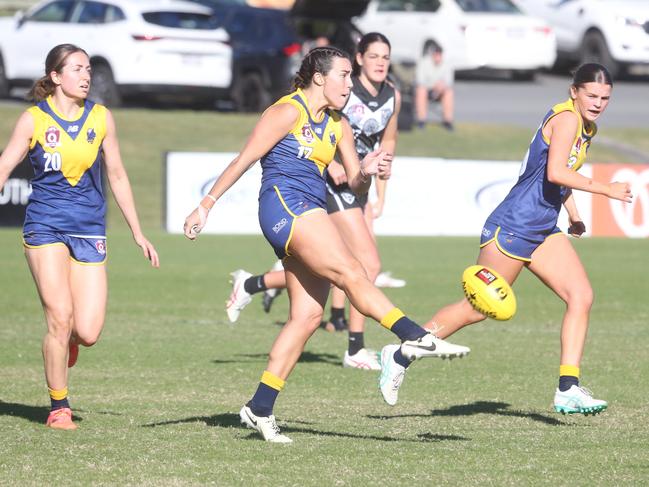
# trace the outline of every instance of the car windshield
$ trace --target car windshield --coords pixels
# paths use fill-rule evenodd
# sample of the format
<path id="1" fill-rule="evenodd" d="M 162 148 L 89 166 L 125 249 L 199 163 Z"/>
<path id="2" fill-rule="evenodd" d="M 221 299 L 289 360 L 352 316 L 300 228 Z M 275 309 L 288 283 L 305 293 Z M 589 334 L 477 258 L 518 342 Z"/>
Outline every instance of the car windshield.
<path id="1" fill-rule="evenodd" d="M 218 28 L 218 22 L 216 18 L 210 15 L 191 12 L 163 11 L 155 11 L 153 12 L 146 12 L 142 14 L 145 21 L 152 24 L 173 28 L 209 30 Z"/>
<path id="2" fill-rule="evenodd" d="M 478 12 L 501 13 L 520 13 L 520 10 L 509 0 L 456 0 L 457 3 L 464 12 Z"/>

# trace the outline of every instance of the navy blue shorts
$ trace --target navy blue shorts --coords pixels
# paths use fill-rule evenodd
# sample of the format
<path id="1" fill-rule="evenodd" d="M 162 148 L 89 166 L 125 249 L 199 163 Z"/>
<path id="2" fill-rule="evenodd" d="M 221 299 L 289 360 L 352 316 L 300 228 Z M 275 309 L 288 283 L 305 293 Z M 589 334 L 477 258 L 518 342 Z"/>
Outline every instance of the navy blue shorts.
<path id="1" fill-rule="evenodd" d="M 106 236 L 92 236 L 72 235 L 56 232 L 41 231 L 35 232 L 31 231 L 23 234 L 23 245 L 27 248 L 34 249 L 54 245 L 63 245 L 67 247 L 69 251 L 71 259 L 78 263 L 91 265 L 104 263 L 107 257 Z"/>
<path id="2" fill-rule="evenodd" d="M 288 250 L 293 231 L 295 220 L 300 217 L 315 211 L 324 211 L 322 204 L 314 201 L 313 197 L 298 191 L 286 189 L 281 190 L 276 186 L 271 190 L 266 190 L 259 196 L 259 221 L 263 234 L 274 250 L 278 258 L 282 259 L 290 254 Z"/>
<path id="3" fill-rule="evenodd" d="M 556 225 L 553 230 L 543 239 L 537 241 L 526 238 L 509 231 L 502 230 L 500 226 L 492 222 L 488 221 L 484 225 L 481 236 L 480 248 L 484 247 L 491 242 L 494 241 L 500 251 L 509 257 L 527 262 L 531 262 L 531 255 L 546 239 L 562 232 Z"/>

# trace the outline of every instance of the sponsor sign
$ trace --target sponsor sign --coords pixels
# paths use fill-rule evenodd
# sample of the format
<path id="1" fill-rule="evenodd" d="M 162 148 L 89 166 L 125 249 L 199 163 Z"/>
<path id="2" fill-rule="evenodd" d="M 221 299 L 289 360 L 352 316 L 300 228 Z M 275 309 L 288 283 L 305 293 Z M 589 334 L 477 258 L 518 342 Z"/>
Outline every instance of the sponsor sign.
<path id="1" fill-rule="evenodd" d="M 3 188 L 0 192 L 0 226 L 22 226 L 24 222 L 25 212 L 29 197 L 32 191 L 30 181 L 33 176 L 33 171 L 28 159 L 24 159 L 13 171 L 5 183 Z"/>
<path id="2" fill-rule="evenodd" d="M 377 235 L 423 236 L 479 236 L 486 218 L 503 199 L 518 178 L 520 163 L 508 161 L 453 160 L 433 158 L 396 157 L 393 163 L 392 177 L 389 182 L 383 215 L 373 222 Z M 579 172 L 583 175 L 601 181 L 615 180 L 633 182 L 634 204 L 628 205 L 580 191 L 574 191 L 576 203 L 587 230 L 585 235 L 643 237 L 649 236 L 649 166 L 601 165 L 585 164 Z M 169 232 L 181 233 L 185 217 L 194 209 L 219 175 L 237 154 L 233 153 L 185 153 L 176 152 L 167 154 L 165 227 Z M 257 163 L 215 204 L 203 233 L 238 234 L 261 234 L 258 222 L 258 193 L 261 181 L 261 166 Z M 568 226 L 567 214 L 562 210 L 558 225 L 565 231 Z M 373 187 L 369 192 L 372 200 L 375 191 Z"/>

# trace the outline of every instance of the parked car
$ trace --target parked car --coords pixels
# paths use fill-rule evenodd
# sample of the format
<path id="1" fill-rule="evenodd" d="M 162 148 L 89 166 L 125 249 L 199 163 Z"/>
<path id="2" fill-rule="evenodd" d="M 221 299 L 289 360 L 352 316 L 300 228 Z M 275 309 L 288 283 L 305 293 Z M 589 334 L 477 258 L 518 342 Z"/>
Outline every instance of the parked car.
<path id="1" fill-rule="evenodd" d="M 272 101 L 288 92 L 300 63 L 302 46 L 299 38 L 295 31 L 289 12 L 282 10 L 252 7 L 244 4 L 221 0 L 192 0 L 211 8 L 214 13 L 214 22 L 225 29 L 229 35 L 233 52 L 232 65 L 233 77 L 230 96 L 237 110 L 247 112 L 258 112 L 266 108 Z"/>
<path id="2" fill-rule="evenodd" d="M 459 70 L 482 68 L 511 71 L 516 77 L 531 78 L 538 70 L 553 66 L 556 55 L 556 41 L 554 33 L 546 21 L 525 15 L 509 0 L 372 0 L 364 13 L 354 21 L 362 31 L 380 31 L 392 41 L 392 57 L 397 62 L 414 63 L 422 54 L 425 43 L 429 40 L 434 40 L 443 47 L 447 59 Z"/>
<path id="3" fill-rule="evenodd" d="M 24 14 L 20 12 L 13 18 L 0 18 L 0 96 L 6 96 L 13 86 L 30 86 L 34 80 L 42 76 L 45 57 L 48 51 L 57 44 L 69 42 L 84 48 L 89 54 L 93 71 L 90 99 L 113 106 L 120 104 L 124 96 L 170 94 L 199 97 L 211 101 L 226 96 L 232 80 L 231 63 L 232 53 L 227 32 L 213 23 L 212 12 L 209 8 L 179 0 L 48 0 L 38 4 Z"/>
<path id="4" fill-rule="evenodd" d="M 558 60 L 559 64 L 568 65 L 591 61 L 599 62 L 607 66 L 615 77 L 634 65 L 649 65 L 649 0 L 516 0 L 517 4 L 525 11 L 543 18 L 555 29 L 557 38 Z"/>

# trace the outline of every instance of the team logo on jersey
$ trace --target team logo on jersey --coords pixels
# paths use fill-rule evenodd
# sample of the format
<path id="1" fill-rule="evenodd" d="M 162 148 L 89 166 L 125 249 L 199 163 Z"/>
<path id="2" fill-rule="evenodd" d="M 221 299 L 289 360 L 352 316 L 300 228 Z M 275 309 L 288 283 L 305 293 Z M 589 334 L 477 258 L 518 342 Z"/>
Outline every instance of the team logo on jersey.
<path id="1" fill-rule="evenodd" d="M 309 123 L 307 123 L 302 127 L 301 132 L 302 138 L 304 139 L 306 143 L 312 143 L 314 139 L 314 136 Z"/>
<path id="2" fill-rule="evenodd" d="M 52 148 L 57 148 L 60 144 L 60 132 L 55 126 L 50 126 L 45 132 L 45 139 L 46 145 Z"/>
<path id="3" fill-rule="evenodd" d="M 69 133 L 77 133 L 79 130 L 79 126 L 77 125 L 71 125 L 67 128 L 66 132 Z"/>
<path id="4" fill-rule="evenodd" d="M 575 154 L 571 154 L 571 155 L 568 160 L 568 165 L 567 163 L 568 168 L 572 168 L 577 162 L 578 160 L 578 156 Z"/>
<path id="5" fill-rule="evenodd" d="M 343 192 L 339 194 L 347 204 L 350 205 L 354 202 L 356 198 L 354 194 L 349 192 Z"/>
<path id="6" fill-rule="evenodd" d="M 105 255 L 106 253 L 106 245 L 104 240 L 98 240 L 96 241 L 95 242 L 95 247 L 97 251 L 100 255 Z"/>
<path id="7" fill-rule="evenodd" d="M 93 128 L 89 128 L 86 134 L 87 142 L 91 144 L 95 142 L 94 141 L 96 137 L 96 133 Z"/>
<path id="8" fill-rule="evenodd" d="M 329 135 L 330 142 L 332 146 L 336 146 L 336 137 L 334 132 L 330 132 Z"/>

